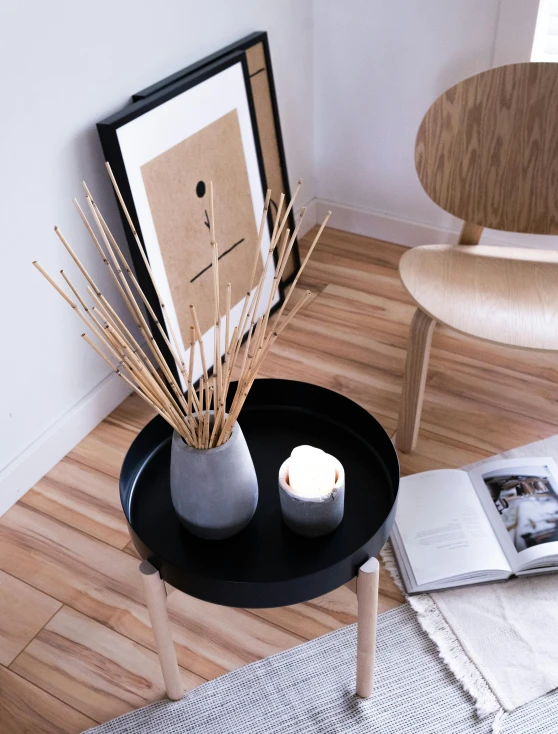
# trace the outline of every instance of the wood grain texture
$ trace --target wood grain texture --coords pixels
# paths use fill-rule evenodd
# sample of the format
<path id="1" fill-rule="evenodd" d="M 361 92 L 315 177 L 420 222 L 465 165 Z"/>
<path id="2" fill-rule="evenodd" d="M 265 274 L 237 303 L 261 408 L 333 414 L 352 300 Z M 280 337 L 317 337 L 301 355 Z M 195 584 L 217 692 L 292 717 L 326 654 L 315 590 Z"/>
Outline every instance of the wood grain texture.
<path id="1" fill-rule="evenodd" d="M 371 697 L 373 691 L 376 642 L 376 635 L 378 608 L 378 600 L 380 569 L 378 561 L 372 557 L 358 570 L 357 587 L 358 610 L 357 645 L 356 678 L 356 692 L 358 696 L 365 698 Z"/>
<path id="2" fill-rule="evenodd" d="M 420 308 L 415 311 L 411 324 L 407 352 L 396 437 L 396 446 L 400 451 L 409 452 L 413 450 L 417 441 L 429 360 L 430 355 L 431 343 L 436 321 L 426 314 Z"/>
<path id="3" fill-rule="evenodd" d="M 464 222 L 460 234 L 458 242 L 459 245 L 475 245 L 479 243 L 484 227 L 468 222 Z"/>
<path id="4" fill-rule="evenodd" d="M 409 250 L 400 261 L 400 273 L 403 284 L 420 308 L 432 318 L 463 333 L 485 340 L 525 349 L 558 351 L 558 252 L 552 251 L 475 245 L 468 246 L 430 245 Z"/>
<path id="5" fill-rule="evenodd" d="M 36 686 L 8 669 L 0 666 L 0 731 L 4 734 L 77 734 L 100 723 L 88 717 L 46 692 L 43 685 Z"/>
<path id="6" fill-rule="evenodd" d="M 167 595 L 164 583 L 160 576 L 159 571 L 147 561 L 143 560 L 138 567 L 142 578 L 149 615 L 157 652 L 168 698 L 173 701 L 180 700 L 184 693 L 180 672 L 177 661 L 167 610 Z"/>
<path id="7" fill-rule="evenodd" d="M 15 577 L 47 592 L 60 601 L 151 649 L 155 649 L 136 558 L 17 503 L 2 519 L 0 527 L 0 568 L 8 567 Z M 288 648 L 300 642 L 301 638 L 253 616 L 249 612 L 212 605 L 182 594 L 174 593 L 168 598 L 168 607 L 179 664 L 183 667 L 204 678 L 209 679 L 253 661 Z"/>
<path id="8" fill-rule="evenodd" d="M 103 472 L 66 457 L 58 464 L 28 492 L 22 497 L 22 503 L 54 518 L 58 519 L 87 534 L 122 549 L 129 541 L 129 535 L 125 518 L 122 512 L 119 494 L 118 479 Z"/>
<path id="9" fill-rule="evenodd" d="M 416 306 L 399 280 L 398 266 L 403 247 L 327 228 L 299 284 L 317 294 L 309 308 L 302 311 L 276 344 L 264 366 L 263 376 L 290 377 L 318 383 L 347 395 L 372 412 L 392 435 L 396 427 L 409 328 Z M 94 703 L 105 720 L 111 711 L 135 704 L 124 701 L 114 659 L 126 661 L 129 641 L 153 651 L 154 645 L 137 568 L 137 555 L 130 543 L 119 549 L 120 537 L 104 535 L 107 524 L 104 512 L 95 511 L 95 528 L 86 522 L 88 497 L 70 501 L 72 482 L 64 493 L 61 486 L 47 504 L 32 506 L 21 501 L 0 519 L 0 568 L 91 620 L 96 631 L 89 642 L 86 627 L 79 623 L 80 639 L 93 651 L 76 655 L 77 661 L 92 663 L 79 671 L 79 690 L 70 688 L 74 662 L 68 661 L 70 676 L 55 678 L 61 690 L 68 687 L 78 708 L 90 710 L 91 702 L 85 689 L 88 680 L 94 688 L 101 670 L 106 678 Z M 504 450 L 558 433 L 555 389 L 558 382 L 558 353 L 523 351 L 471 338 L 439 324 L 433 336 L 419 439 L 414 453 L 400 456 L 403 474 L 445 467 L 455 468 Z M 175 591 L 167 601 L 180 666 L 201 678 L 212 678 L 230 669 L 356 621 L 356 596 L 344 587 L 309 603 L 271 610 L 243 610 L 215 607 Z M 71 461 L 100 476 L 95 479 L 104 487 L 107 478 L 115 483 L 124 453 L 138 431 L 153 415 L 134 395 L 110 415 L 97 430 L 73 451 Z M 24 707 L 21 687 L 33 686 L 12 673 L 1 681 L 0 731 L 21 733 L 31 720 L 41 733 L 41 710 L 47 723 L 67 706 L 46 692 L 51 672 L 41 657 L 54 655 L 42 639 L 24 660 L 43 694 L 29 697 Z M 57 634 L 63 641 L 54 650 L 64 658 L 77 651 L 74 621 L 61 614 Z M 385 570 L 381 568 L 379 611 L 401 603 L 402 596 Z M 78 732 L 90 724 L 68 718 L 68 724 L 44 724 L 44 731 Z M 111 517 L 111 491 L 101 497 Z M 106 629 L 112 635 L 106 649 L 100 643 Z M 312 231 L 301 242 L 303 254 L 312 236 Z M 15 614 L 6 613 L 7 625 Z"/>
<path id="10" fill-rule="evenodd" d="M 558 66 L 546 63 L 521 63 L 494 68 L 464 80 L 443 93 L 428 110 L 418 130 L 415 151 L 415 162 L 420 181 L 428 195 L 442 208 L 466 222 L 495 229 L 528 233 L 558 234 L 558 198 L 556 187 L 558 168 Z"/>
<path id="11" fill-rule="evenodd" d="M 165 690 L 158 659 L 155 653 L 79 613 L 64 606 L 9 667 L 12 671 L 73 707 L 78 709 L 100 723 L 123 714 L 130 710 L 164 698 Z M 205 680 L 187 671 L 180 670 L 182 682 L 186 691 L 199 685 Z"/>
<path id="12" fill-rule="evenodd" d="M 103 421 L 68 454 L 69 458 L 93 469 L 109 475 L 118 480 L 122 463 L 126 453 L 137 432 L 136 430 L 131 430 L 118 422 Z"/>
<path id="13" fill-rule="evenodd" d="M 129 397 L 118 406 L 103 422 L 107 425 L 111 425 L 126 429 L 136 434 L 156 415 L 156 412 L 145 403 L 136 393 L 132 393 Z"/>
<path id="14" fill-rule="evenodd" d="M 60 602 L 13 577 L 4 572 L 0 571 L 0 665 L 8 666 L 13 660 L 51 618 L 61 606 Z"/>

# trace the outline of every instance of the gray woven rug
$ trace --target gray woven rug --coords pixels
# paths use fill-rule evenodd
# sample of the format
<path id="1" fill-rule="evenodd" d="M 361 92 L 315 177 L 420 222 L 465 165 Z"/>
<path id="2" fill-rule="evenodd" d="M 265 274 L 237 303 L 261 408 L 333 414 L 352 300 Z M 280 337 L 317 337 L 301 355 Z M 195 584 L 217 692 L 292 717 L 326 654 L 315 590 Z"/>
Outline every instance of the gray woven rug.
<path id="1" fill-rule="evenodd" d="M 248 665 L 188 692 L 181 701 L 172 703 L 167 701 L 150 705 L 90 730 L 98 734 L 286 734 L 491 734 L 493 717 L 478 720 L 473 702 L 439 657 L 435 645 L 420 628 L 414 613 L 407 604 L 380 615 L 378 625 L 375 693 L 368 701 L 354 695 L 355 676 L 356 625 L 352 625 L 258 662 Z M 501 734 L 558 734 L 558 692 L 553 692 L 509 714 L 502 723 Z"/>

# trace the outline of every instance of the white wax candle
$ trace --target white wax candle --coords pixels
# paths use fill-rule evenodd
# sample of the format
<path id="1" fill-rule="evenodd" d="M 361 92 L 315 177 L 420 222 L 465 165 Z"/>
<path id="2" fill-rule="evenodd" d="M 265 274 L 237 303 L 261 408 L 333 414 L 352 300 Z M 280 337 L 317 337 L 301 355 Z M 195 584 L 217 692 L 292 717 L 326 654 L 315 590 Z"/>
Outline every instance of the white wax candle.
<path id="1" fill-rule="evenodd" d="M 332 492 L 336 482 L 336 462 L 334 457 L 321 450 L 305 444 L 294 449 L 291 454 L 288 471 L 288 484 L 292 493 L 300 497 L 313 499 L 326 496 Z"/>

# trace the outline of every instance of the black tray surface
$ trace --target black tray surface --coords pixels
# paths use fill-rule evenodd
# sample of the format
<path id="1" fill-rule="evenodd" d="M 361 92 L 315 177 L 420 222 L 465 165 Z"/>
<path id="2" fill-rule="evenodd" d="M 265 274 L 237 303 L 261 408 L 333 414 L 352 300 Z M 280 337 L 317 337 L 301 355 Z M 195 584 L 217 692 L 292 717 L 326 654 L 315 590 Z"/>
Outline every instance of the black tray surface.
<path id="1" fill-rule="evenodd" d="M 172 430 L 162 418 L 156 416 L 137 436 L 125 457 L 120 478 L 121 500 L 135 546 L 140 555 L 158 568 L 163 579 L 176 588 L 201 599 L 225 605 L 254 608 L 280 606 L 306 601 L 326 593 L 344 584 L 355 576 L 360 565 L 379 552 L 390 533 L 394 518 L 399 478 L 399 467 L 395 449 L 381 425 L 364 409 L 347 398 L 324 388 L 296 381 L 259 379 L 254 383 L 239 419 L 255 465 L 259 486 L 259 502 L 254 518 L 242 532 L 230 539 L 214 541 L 200 539 L 188 532 L 180 523 L 171 503 L 169 480 L 170 449 Z M 331 535 L 315 539 L 301 537 L 289 530 L 282 520 L 278 489 L 278 470 L 295 446 L 308 443 L 337 457 L 345 468 L 346 480 L 344 520 Z"/>

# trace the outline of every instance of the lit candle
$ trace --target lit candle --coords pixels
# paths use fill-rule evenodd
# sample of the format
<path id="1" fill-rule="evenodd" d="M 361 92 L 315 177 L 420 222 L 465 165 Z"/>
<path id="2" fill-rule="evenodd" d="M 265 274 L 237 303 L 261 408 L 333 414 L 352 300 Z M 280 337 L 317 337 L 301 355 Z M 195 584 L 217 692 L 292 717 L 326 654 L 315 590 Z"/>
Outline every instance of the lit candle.
<path id="1" fill-rule="evenodd" d="M 290 529 L 299 534 L 312 537 L 322 536 L 332 532 L 340 523 L 343 517 L 344 507 L 345 475 L 343 467 L 337 459 L 324 451 L 310 446 L 299 446 L 293 450 L 290 457 L 284 461 L 279 471 L 279 489 L 281 509 L 285 523 Z"/>
<path id="2" fill-rule="evenodd" d="M 317 498 L 324 497 L 331 493 L 336 483 L 336 462 L 334 457 L 317 448 L 308 445 L 304 445 L 293 449 L 290 457 L 287 480 L 291 493 L 302 498 Z"/>

